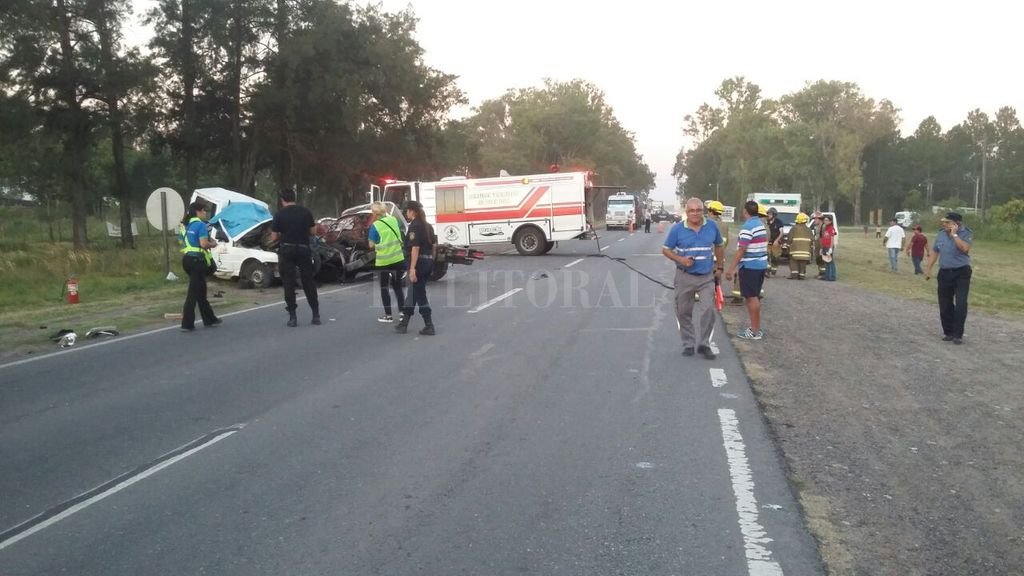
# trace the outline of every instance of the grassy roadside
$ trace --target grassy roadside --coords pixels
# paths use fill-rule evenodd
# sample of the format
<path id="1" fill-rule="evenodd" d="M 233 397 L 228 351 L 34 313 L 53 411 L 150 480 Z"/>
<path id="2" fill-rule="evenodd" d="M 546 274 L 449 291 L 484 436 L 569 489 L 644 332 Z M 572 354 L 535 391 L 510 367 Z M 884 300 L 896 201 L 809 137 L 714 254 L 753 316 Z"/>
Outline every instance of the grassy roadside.
<path id="1" fill-rule="evenodd" d="M 102 326 L 116 326 L 122 333 L 175 324 L 179 320 L 163 318 L 165 314 L 180 313 L 188 281 L 180 270 L 180 255 L 174 242 L 170 245 L 171 270 L 180 278 L 174 282 L 165 279 L 162 237 L 154 235 L 138 237 L 135 250 L 123 250 L 114 239 L 94 241 L 89 251 L 74 251 L 68 243 L 8 241 L 0 242 L 0 360 L 9 360 L 56 348 L 48 337 L 63 328 L 72 329 L 82 338 L 89 329 Z M 218 312 L 225 312 L 281 299 L 280 289 L 258 290 L 240 290 L 235 282 L 210 280 L 211 303 Z M 80 304 L 68 304 L 63 290 L 66 279 L 74 273 L 79 283 Z"/>
<path id="2" fill-rule="evenodd" d="M 839 281 L 874 291 L 917 300 L 936 302 L 936 282 L 934 276 L 938 271 L 938 264 L 933 270 L 933 278 L 928 282 L 921 276 L 915 276 L 911 259 L 903 252 L 899 258 L 899 273 L 890 272 L 887 251 L 872 231 L 866 239 L 862 230 L 842 228 L 836 255 L 836 261 Z M 1024 314 L 1024 270 L 1016 264 L 1024 253 L 1024 244 L 976 240 L 971 251 L 973 273 L 969 299 L 971 312 Z M 930 247 L 936 236 L 936 232 L 926 232 Z"/>

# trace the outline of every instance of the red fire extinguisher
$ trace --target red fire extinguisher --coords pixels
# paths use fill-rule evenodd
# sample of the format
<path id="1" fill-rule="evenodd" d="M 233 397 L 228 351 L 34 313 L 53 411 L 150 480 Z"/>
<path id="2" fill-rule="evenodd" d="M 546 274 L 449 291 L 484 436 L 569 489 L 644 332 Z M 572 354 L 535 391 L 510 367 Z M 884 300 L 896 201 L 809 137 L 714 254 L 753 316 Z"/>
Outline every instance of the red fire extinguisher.
<path id="1" fill-rule="evenodd" d="M 66 282 L 67 303 L 71 304 L 75 304 L 79 303 L 78 284 L 76 276 L 70 276 Z"/>

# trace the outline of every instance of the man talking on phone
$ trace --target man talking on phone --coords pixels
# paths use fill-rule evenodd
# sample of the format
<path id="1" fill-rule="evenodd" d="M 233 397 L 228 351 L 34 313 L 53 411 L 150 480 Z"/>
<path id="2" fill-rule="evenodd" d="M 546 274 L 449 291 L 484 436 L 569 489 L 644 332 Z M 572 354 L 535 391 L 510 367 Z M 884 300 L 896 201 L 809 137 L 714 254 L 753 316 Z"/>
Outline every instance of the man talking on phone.
<path id="1" fill-rule="evenodd" d="M 937 289 L 939 309 L 944 341 L 950 341 L 959 346 L 962 342 L 968 306 L 968 296 L 972 274 L 971 262 L 969 253 L 972 245 L 973 235 L 970 229 L 964 226 L 962 215 L 956 212 L 950 212 L 941 221 L 943 229 L 938 233 L 932 247 L 932 251 L 926 266 L 925 279 L 930 279 L 934 263 L 939 261 L 939 272 L 937 278 Z"/>

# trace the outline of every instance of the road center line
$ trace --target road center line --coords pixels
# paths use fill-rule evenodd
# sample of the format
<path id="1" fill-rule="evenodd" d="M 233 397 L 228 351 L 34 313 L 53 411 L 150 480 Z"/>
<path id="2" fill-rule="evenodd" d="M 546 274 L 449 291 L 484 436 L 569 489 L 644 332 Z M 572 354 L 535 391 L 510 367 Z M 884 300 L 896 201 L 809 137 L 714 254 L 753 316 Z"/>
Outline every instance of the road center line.
<path id="1" fill-rule="evenodd" d="M 467 311 L 467 313 L 472 314 L 479 312 L 501 301 L 506 299 L 523 290 L 521 287 L 509 291 L 482 304 L 474 308 Z"/>
<path id="2" fill-rule="evenodd" d="M 573 261 L 563 267 L 564 268 L 568 268 L 573 266 L 583 261 L 584 259 L 585 258 L 580 258 L 578 259 Z"/>
<path id="3" fill-rule="evenodd" d="M 601 248 L 600 251 L 602 251 L 602 252 L 611 247 L 609 246 L 605 246 Z"/>
<path id="4" fill-rule="evenodd" d="M 242 425 L 218 430 L 174 450 L 149 463 L 112 480 L 61 504 L 0 534 L 0 551 L 5 548 L 70 516 L 184 459 L 240 431 Z"/>
<path id="5" fill-rule="evenodd" d="M 718 368 L 710 368 L 710 375 L 712 384 L 714 388 L 719 388 L 724 387 L 727 383 L 727 378 L 724 369 Z"/>
<path id="6" fill-rule="evenodd" d="M 621 238 L 616 241 L 620 242 L 623 242 L 625 239 L 626 238 Z"/>
<path id="7" fill-rule="evenodd" d="M 781 566 L 771 559 L 772 553 L 766 546 L 773 541 L 759 522 L 759 509 L 754 493 L 754 483 L 743 439 L 738 429 L 738 421 L 733 409 L 719 409 L 718 411 L 736 504 L 740 528 L 744 541 L 745 553 L 749 576 L 783 576 Z"/>

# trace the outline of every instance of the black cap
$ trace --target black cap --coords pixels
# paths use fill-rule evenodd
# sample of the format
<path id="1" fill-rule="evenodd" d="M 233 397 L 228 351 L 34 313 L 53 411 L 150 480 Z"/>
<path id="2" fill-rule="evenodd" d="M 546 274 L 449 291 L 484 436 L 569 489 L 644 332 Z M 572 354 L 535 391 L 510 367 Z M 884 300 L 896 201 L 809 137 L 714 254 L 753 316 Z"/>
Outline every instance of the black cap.
<path id="1" fill-rule="evenodd" d="M 417 201 L 413 200 L 407 200 L 404 205 L 404 210 L 422 210 L 422 204 Z"/>
<path id="2" fill-rule="evenodd" d="M 951 221 L 960 223 L 963 219 L 962 215 L 956 212 L 952 211 L 947 213 L 946 217 L 942 220 Z"/>

